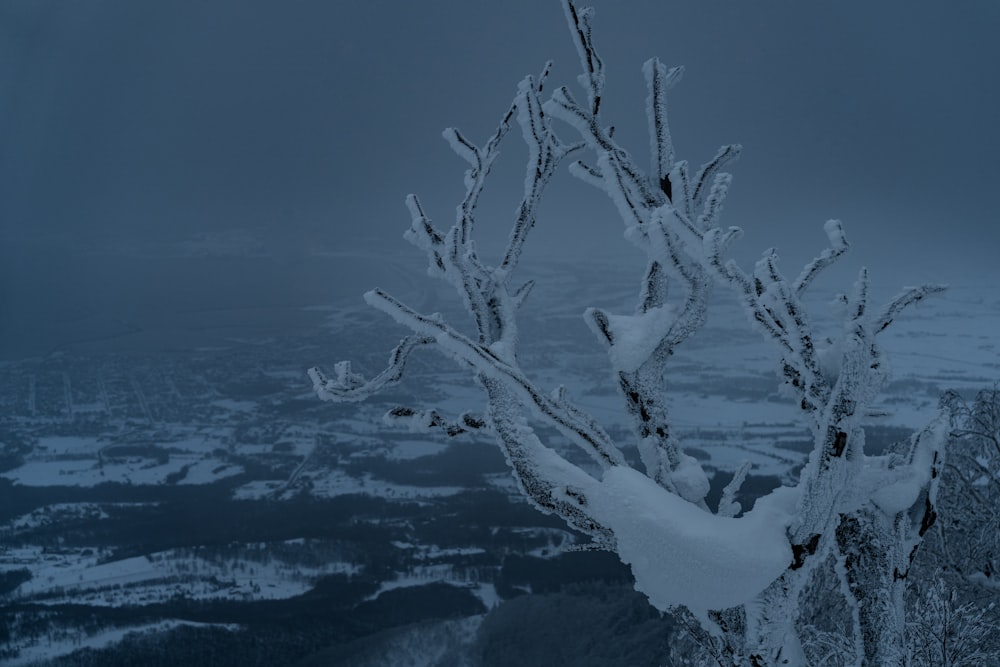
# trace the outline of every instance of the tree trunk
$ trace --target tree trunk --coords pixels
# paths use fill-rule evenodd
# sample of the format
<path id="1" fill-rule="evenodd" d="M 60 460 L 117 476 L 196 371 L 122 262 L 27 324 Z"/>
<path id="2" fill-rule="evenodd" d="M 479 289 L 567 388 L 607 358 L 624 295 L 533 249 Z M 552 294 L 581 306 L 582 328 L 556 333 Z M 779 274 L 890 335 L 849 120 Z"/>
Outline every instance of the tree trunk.
<path id="1" fill-rule="evenodd" d="M 798 599 L 802 588 L 799 571 L 789 570 L 760 595 L 758 600 L 745 605 L 746 617 L 746 647 L 749 663 L 752 667 L 793 666 L 806 665 L 806 659 L 795 624 L 798 610 Z"/>
<path id="2" fill-rule="evenodd" d="M 903 667 L 906 663 L 905 640 L 905 578 L 909 559 L 897 534 L 897 519 L 890 518 L 876 508 L 868 507 L 843 517 L 837 531 L 837 539 L 842 559 L 843 571 L 853 602 L 860 663 L 863 667 Z"/>

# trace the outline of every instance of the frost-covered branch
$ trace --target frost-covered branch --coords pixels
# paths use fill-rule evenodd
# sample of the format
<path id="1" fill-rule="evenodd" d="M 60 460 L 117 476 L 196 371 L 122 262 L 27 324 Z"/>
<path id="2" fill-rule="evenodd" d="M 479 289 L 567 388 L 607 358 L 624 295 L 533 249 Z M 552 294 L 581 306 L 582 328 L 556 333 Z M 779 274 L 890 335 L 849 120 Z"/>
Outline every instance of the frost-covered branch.
<path id="1" fill-rule="evenodd" d="M 907 287 L 882 308 L 874 323 L 875 331 L 880 332 L 889 326 L 898 314 L 907 307 L 918 303 L 929 296 L 947 290 L 947 285 L 926 285 L 918 287 Z"/>
<path id="2" fill-rule="evenodd" d="M 818 274 L 835 262 L 848 251 L 849 247 L 840 220 L 830 220 L 823 226 L 830 242 L 830 247 L 822 251 L 819 255 L 806 265 L 801 273 L 794 283 L 793 288 L 796 294 L 801 295 L 808 287 Z"/>
<path id="3" fill-rule="evenodd" d="M 388 387 L 399 383 L 403 376 L 405 365 L 410 355 L 417 347 L 430 344 L 434 341 L 430 338 L 415 336 L 406 336 L 392 352 L 388 367 L 373 379 L 367 380 L 352 371 L 350 361 L 343 361 L 335 364 L 335 379 L 328 378 L 319 367 L 311 368 L 308 373 L 313 382 L 314 389 L 321 399 L 339 402 L 355 402 L 364 400 Z"/>
<path id="4" fill-rule="evenodd" d="M 667 92 L 681 79 L 684 70 L 681 66 L 669 69 L 654 57 L 644 64 L 643 69 L 649 95 L 646 104 L 649 127 L 650 149 L 652 160 L 652 173 L 658 179 L 661 189 L 669 199 L 672 194 L 672 186 L 669 177 L 675 161 L 674 149 L 667 119 Z"/>
<path id="5" fill-rule="evenodd" d="M 587 90 L 591 115 L 597 115 L 599 109 L 605 81 L 603 63 L 593 46 L 590 22 L 595 12 L 589 7 L 583 7 L 578 10 L 572 2 L 565 1 L 563 7 L 569 24 L 573 33 L 574 42 L 584 71 L 578 78 L 581 85 Z"/>

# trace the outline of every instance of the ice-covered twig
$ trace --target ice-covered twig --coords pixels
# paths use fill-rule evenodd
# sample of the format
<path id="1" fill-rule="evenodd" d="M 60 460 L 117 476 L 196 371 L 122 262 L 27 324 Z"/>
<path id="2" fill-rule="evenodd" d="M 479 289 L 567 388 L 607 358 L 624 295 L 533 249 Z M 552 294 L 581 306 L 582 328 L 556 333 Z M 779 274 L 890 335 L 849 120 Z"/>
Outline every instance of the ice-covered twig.
<path id="1" fill-rule="evenodd" d="M 768 251 L 758 262 L 752 275 L 748 275 L 733 261 L 723 262 L 721 255 L 726 246 L 740 234 L 737 228 L 731 228 L 727 232 L 712 230 L 705 235 L 705 261 L 720 280 L 735 291 L 749 320 L 764 335 L 778 345 L 781 356 L 780 366 L 784 380 L 799 396 L 800 405 L 817 427 L 822 419 L 821 408 L 828 400 L 830 385 L 820 368 L 814 343 L 814 336 L 809 319 L 795 289 L 790 284 L 777 267 L 777 256 L 773 250 Z M 808 268 L 802 275 L 811 272 Z"/>
<path id="2" fill-rule="evenodd" d="M 672 196 L 672 186 L 669 176 L 674 164 L 674 149 L 667 120 L 667 91 L 681 79 L 684 71 L 683 67 L 668 68 L 655 57 L 644 62 L 643 69 L 649 94 L 646 105 L 650 139 L 650 150 L 652 158 L 653 176 L 658 179 L 661 189 L 669 200 Z"/>
<path id="3" fill-rule="evenodd" d="M 493 163 L 499 154 L 499 146 L 511 127 L 511 119 L 516 112 L 516 101 L 503 117 L 494 134 L 488 139 L 483 148 L 478 147 L 465 137 L 455 128 L 448 128 L 443 131 L 443 136 L 457 155 L 467 161 L 471 167 L 465 174 L 466 195 L 457 210 L 456 239 L 460 246 L 467 247 L 473 231 L 475 210 Z"/>
<path id="4" fill-rule="evenodd" d="M 695 178 L 695 186 L 691 196 L 694 209 L 700 208 L 704 202 L 709 182 L 717 183 L 717 178 L 725 172 L 721 171 L 728 165 L 736 161 L 742 151 L 742 146 L 738 144 L 729 144 L 721 147 L 713 158 L 701 167 Z"/>
<path id="5" fill-rule="evenodd" d="M 943 292 L 947 289 L 947 285 L 937 284 L 930 284 L 917 287 L 904 288 L 904 291 L 894 297 L 878 314 L 873 325 L 877 334 L 887 328 L 899 313 L 907 307 L 918 303 L 930 295 Z"/>
<path id="6" fill-rule="evenodd" d="M 736 499 L 736 494 L 738 494 L 752 466 L 749 461 L 744 461 L 736 471 L 730 481 L 724 488 L 719 503 L 717 514 L 721 516 L 734 517 L 738 515 L 742 509 L 741 505 Z"/>
<path id="7" fill-rule="evenodd" d="M 428 270 L 431 275 L 446 278 L 448 268 L 445 262 L 444 253 L 445 240 L 440 231 L 435 228 L 430 219 L 425 213 L 419 200 L 416 195 L 411 194 L 406 197 L 406 205 L 411 215 L 411 228 L 404 233 L 404 238 L 427 253 L 430 262 Z"/>
<path id="8" fill-rule="evenodd" d="M 707 198 L 705 199 L 702 212 L 698 217 L 698 227 L 702 232 L 715 228 L 718 224 L 718 219 L 721 213 L 724 202 L 729 190 L 732 180 L 732 176 L 727 173 L 719 173 L 715 177 Z"/>
<path id="9" fill-rule="evenodd" d="M 587 89 L 590 111 L 594 117 L 598 114 L 605 81 L 603 63 L 593 46 L 590 22 L 594 14 L 594 10 L 588 6 L 578 10 L 570 0 L 564 0 L 563 6 L 568 22 L 572 28 L 574 40 L 583 70 L 579 78 L 581 85 Z"/>
<path id="10" fill-rule="evenodd" d="M 652 190 L 647 179 L 628 153 L 613 140 L 608 130 L 601 126 L 599 118 L 577 102 L 565 86 L 555 91 L 544 107 L 548 113 L 566 122 L 576 129 L 591 148 L 597 152 L 598 161 L 596 168 L 601 177 L 599 184 L 612 198 L 627 225 L 640 227 L 648 221 L 650 211 L 666 202 L 666 196 L 658 189 Z M 580 165 L 572 173 L 585 177 L 594 173 L 593 169 Z"/>
<path id="11" fill-rule="evenodd" d="M 388 367 L 373 379 L 367 380 L 351 371 L 351 364 L 347 361 L 338 362 L 335 366 L 336 379 L 329 379 L 319 367 L 312 367 L 308 372 L 318 396 L 323 400 L 338 402 L 357 402 L 365 399 L 390 386 L 397 384 L 402 378 L 409 355 L 418 347 L 432 343 L 434 339 L 418 336 L 406 336 L 392 352 Z"/>
<path id="12" fill-rule="evenodd" d="M 539 97 L 543 81 L 552 63 L 548 63 L 538 83 L 529 76 L 521 82 L 515 104 L 517 108 L 517 119 L 529 150 L 529 156 L 525 171 L 524 193 L 504 256 L 498 268 L 506 275 L 510 274 L 517 262 L 528 234 L 535 222 L 535 214 L 545 187 L 564 157 L 580 146 L 566 146 L 560 142 L 551 128 L 543 110 L 543 103 Z"/>
<path id="13" fill-rule="evenodd" d="M 793 287 L 795 293 L 801 295 L 813 280 L 821 271 L 834 263 L 849 250 L 849 245 L 844 234 L 841 222 L 837 220 L 829 220 L 823 227 L 830 241 L 830 247 L 823 250 L 820 254 L 804 267 L 803 271 L 795 281 Z"/>

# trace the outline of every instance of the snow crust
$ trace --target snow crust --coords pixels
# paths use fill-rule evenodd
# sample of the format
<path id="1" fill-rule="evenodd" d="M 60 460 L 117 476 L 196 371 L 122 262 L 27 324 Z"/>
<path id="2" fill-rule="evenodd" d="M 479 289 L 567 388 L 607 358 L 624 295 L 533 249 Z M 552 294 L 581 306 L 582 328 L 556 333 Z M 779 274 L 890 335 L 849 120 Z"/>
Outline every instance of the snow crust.
<path id="1" fill-rule="evenodd" d="M 630 566 L 636 581 L 636 589 L 646 595 L 654 606 L 664 611 L 683 604 L 695 612 L 734 607 L 749 602 L 783 573 L 792 561 L 792 553 L 786 534 L 798 494 L 793 488 L 781 488 L 758 500 L 753 509 L 740 518 L 723 517 L 709 513 L 665 490 L 641 473 L 626 466 L 615 466 L 605 472 L 600 493 L 591 495 L 591 510 L 595 518 L 614 532 L 620 558 Z"/>

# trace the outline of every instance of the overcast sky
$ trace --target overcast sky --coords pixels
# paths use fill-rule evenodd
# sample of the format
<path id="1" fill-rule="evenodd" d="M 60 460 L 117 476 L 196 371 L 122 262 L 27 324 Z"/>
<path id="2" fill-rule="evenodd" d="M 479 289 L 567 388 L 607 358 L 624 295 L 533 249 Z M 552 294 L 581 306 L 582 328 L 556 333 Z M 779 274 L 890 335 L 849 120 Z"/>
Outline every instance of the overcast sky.
<path id="1" fill-rule="evenodd" d="M 313 248 L 370 248 L 375 241 L 394 252 L 407 250 L 400 236 L 409 222 L 402 198 L 417 192 L 440 226 L 449 223 L 461 194 L 463 163 L 449 151 L 439 132 L 452 124 L 482 141 L 508 106 L 520 78 L 554 59 L 553 83 L 574 85 L 579 66 L 557 0 L 371 0 L 351 2 L 340 0 L 0 0 L 0 239 L 8 251 L 26 242 L 85 248 L 117 241 L 173 242 L 205 232 L 245 229 L 291 255 Z M 746 228 L 741 251 L 751 257 L 772 244 L 797 262 L 821 246 L 825 219 L 842 218 L 859 260 L 874 266 L 888 256 L 904 282 L 957 278 L 964 271 L 995 277 L 1000 238 L 995 201 L 1000 143 L 1000 3 L 990 0 L 846 0 L 837 2 L 648 0 L 596 1 L 595 41 L 607 67 L 606 119 L 643 164 L 647 161 L 641 62 L 654 55 L 688 70 L 669 102 L 678 156 L 700 165 L 724 142 L 744 145 L 724 223 Z M 629 252 L 613 209 L 602 196 L 563 172 L 544 207 L 533 249 L 538 253 L 583 252 L 598 256 Z M 484 244 L 504 237 L 515 206 L 525 154 L 513 132 L 482 213 Z"/>

